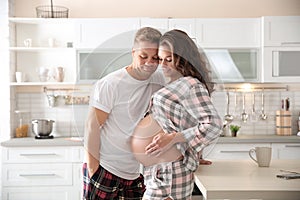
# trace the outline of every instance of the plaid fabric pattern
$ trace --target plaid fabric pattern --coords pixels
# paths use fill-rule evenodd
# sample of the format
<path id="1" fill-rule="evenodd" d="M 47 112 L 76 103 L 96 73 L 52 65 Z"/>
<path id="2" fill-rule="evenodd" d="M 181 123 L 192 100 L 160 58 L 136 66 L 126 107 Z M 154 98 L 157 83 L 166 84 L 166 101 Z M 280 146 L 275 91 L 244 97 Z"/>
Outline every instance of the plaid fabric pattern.
<path id="1" fill-rule="evenodd" d="M 111 173 L 100 166 L 90 179 L 88 175 L 87 165 L 85 162 L 83 165 L 83 200 L 141 200 L 143 195 L 145 191 L 144 179 L 142 175 L 134 180 L 129 180 L 123 179 Z"/>
<path id="2" fill-rule="evenodd" d="M 149 112 L 153 114 L 154 117 L 166 133 L 170 133 L 174 131 L 182 133 L 188 142 L 177 144 L 177 145 L 184 157 L 183 164 L 191 171 L 195 171 L 199 165 L 199 156 L 202 149 L 209 144 L 219 136 L 222 130 L 222 121 L 211 101 L 207 90 L 203 84 L 197 79 L 192 77 L 182 77 L 164 87 L 154 94 L 152 98 Z"/>
<path id="3" fill-rule="evenodd" d="M 143 197 L 147 200 L 161 200 L 169 197 L 175 200 L 190 200 L 193 191 L 194 185 L 194 175 L 192 171 L 187 170 L 185 166 L 182 161 L 176 161 L 172 163 L 162 163 L 157 165 L 144 168 L 144 174 L 146 187 L 146 191 Z"/>

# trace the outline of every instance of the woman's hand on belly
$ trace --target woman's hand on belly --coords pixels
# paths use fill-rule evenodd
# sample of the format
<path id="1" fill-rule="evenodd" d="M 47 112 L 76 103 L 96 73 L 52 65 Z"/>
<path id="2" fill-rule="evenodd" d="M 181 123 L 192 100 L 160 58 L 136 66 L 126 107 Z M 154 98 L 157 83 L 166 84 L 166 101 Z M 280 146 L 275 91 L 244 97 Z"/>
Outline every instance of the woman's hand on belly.
<path id="1" fill-rule="evenodd" d="M 152 141 L 145 149 L 145 153 L 148 154 L 158 156 L 167 151 L 177 142 L 174 139 L 176 135 L 176 133 L 168 133 L 160 132 L 160 133 L 153 137 Z"/>

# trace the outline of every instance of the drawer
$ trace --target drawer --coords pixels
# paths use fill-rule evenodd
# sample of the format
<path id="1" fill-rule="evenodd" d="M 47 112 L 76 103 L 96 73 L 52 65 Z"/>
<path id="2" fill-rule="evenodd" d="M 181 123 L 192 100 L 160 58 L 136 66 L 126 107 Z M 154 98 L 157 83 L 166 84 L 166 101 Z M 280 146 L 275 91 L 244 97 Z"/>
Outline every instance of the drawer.
<path id="1" fill-rule="evenodd" d="M 251 148 L 253 148 L 261 146 L 271 147 L 271 144 L 269 143 L 259 143 L 255 144 L 217 144 L 213 146 L 208 146 L 203 152 L 203 157 L 206 159 L 249 159 L 249 153 L 248 153 Z"/>
<path id="2" fill-rule="evenodd" d="M 53 163 L 61 162 L 65 162 L 72 161 L 73 159 L 72 149 L 71 148 L 61 147 L 51 147 L 53 148 L 45 147 L 28 147 L 30 148 L 24 147 L 15 147 L 13 148 L 3 148 L 2 154 L 3 162 L 6 163 L 28 163 L 55 162 Z"/>
<path id="3" fill-rule="evenodd" d="M 2 200 L 55 200 L 80 200 L 81 198 L 79 193 L 78 192 L 74 192 L 74 187 L 67 187 L 69 186 L 63 187 L 50 186 L 48 187 L 4 187 L 2 192 Z"/>
<path id="4" fill-rule="evenodd" d="M 31 164 L 4 164 L 2 167 L 3 172 L 2 181 L 3 186 L 64 186 L 73 184 L 72 179 L 73 171 L 72 164 L 56 164 L 52 163 L 38 164 Z"/>

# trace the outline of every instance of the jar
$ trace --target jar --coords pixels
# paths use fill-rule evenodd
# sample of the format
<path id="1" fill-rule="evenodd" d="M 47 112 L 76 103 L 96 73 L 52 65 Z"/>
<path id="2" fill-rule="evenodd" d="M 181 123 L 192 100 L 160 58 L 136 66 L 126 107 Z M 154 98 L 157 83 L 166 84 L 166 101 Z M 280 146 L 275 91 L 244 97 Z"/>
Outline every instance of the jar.
<path id="1" fill-rule="evenodd" d="M 16 122 L 15 137 L 19 138 L 22 137 L 27 137 L 28 135 L 30 121 L 29 118 L 29 113 L 25 111 L 16 110 L 15 112 L 16 114 Z"/>

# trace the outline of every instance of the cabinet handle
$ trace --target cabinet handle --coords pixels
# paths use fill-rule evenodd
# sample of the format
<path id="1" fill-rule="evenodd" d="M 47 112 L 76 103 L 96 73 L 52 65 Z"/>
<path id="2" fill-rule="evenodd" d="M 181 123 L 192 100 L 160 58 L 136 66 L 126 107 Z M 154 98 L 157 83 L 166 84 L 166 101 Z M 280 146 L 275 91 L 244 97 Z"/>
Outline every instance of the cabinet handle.
<path id="1" fill-rule="evenodd" d="M 286 148 L 298 147 L 299 149 L 300 145 L 285 145 Z"/>
<path id="2" fill-rule="evenodd" d="M 279 75 L 279 62 L 278 64 L 279 56 L 279 52 L 277 51 L 273 51 L 272 54 L 272 76 L 274 77 L 278 77 Z"/>
<path id="3" fill-rule="evenodd" d="M 51 173 L 47 174 L 48 173 L 44 174 L 21 174 L 18 176 L 25 177 L 34 177 L 43 176 L 41 177 L 50 176 L 55 176 L 56 174 Z"/>
<path id="4" fill-rule="evenodd" d="M 293 44 L 297 45 L 298 44 L 299 46 L 300 42 L 282 42 L 281 45 L 293 45 Z"/>
<path id="5" fill-rule="evenodd" d="M 241 151 L 237 150 L 221 150 L 220 153 L 246 153 L 250 152 L 246 150 L 239 150 Z"/>
<path id="6" fill-rule="evenodd" d="M 52 153 L 31 153 L 25 154 L 27 153 L 23 154 L 25 153 L 21 153 L 20 156 L 54 156 L 58 154 Z"/>

